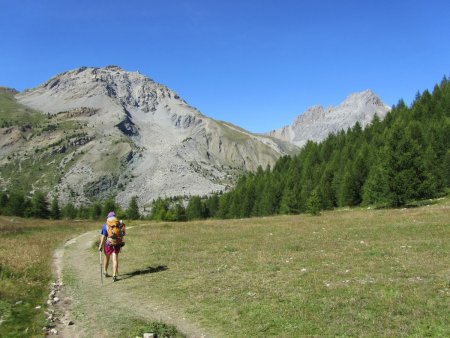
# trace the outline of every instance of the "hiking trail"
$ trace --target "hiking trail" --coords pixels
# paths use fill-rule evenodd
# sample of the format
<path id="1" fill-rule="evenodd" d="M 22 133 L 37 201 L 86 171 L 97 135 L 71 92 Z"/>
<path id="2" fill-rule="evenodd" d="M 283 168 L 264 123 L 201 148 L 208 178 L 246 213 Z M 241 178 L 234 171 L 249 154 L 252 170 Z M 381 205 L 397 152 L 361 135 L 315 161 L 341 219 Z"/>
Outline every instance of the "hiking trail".
<path id="1" fill-rule="evenodd" d="M 132 318 L 150 321 L 160 321 L 175 326 L 179 332 L 189 337 L 211 337 L 211 334 L 207 333 L 197 325 L 187 320 L 176 306 L 152 300 L 150 295 L 144 299 L 133 294 L 133 289 L 129 287 L 128 279 L 120 280 L 120 275 L 127 272 L 127 261 L 133 258 L 119 253 L 119 282 L 113 282 L 112 278 L 103 278 L 103 287 L 100 280 L 99 259 L 98 251 L 93 249 L 93 245 L 99 237 L 99 231 L 90 231 L 68 241 L 54 252 L 53 261 L 54 275 L 56 280 L 52 285 L 47 314 L 50 319 L 46 335 L 56 334 L 55 329 L 59 337 L 114 337 L 118 334 L 114 329 L 114 325 L 119 320 L 124 320 Z M 63 279 L 70 281 L 63 285 Z M 113 267 L 111 259 L 109 271 Z M 57 301 L 50 305 L 56 297 Z"/>

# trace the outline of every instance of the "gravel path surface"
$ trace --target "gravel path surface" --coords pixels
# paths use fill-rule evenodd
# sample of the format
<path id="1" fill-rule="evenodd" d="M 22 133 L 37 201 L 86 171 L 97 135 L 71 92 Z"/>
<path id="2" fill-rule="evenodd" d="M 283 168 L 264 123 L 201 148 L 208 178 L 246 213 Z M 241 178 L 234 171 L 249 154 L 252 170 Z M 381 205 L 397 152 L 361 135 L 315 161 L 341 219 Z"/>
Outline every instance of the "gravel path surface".
<path id="1" fill-rule="evenodd" d="M 52 317 L 47 334 L 52 336 L 56 330 L 59 337 L 114 337 L 118 335 L 117 328 L 126 326 L 126 321 L 132 318 L 152 321 L 156 320 L 176 326 L 177 330 L 188 337 L 208 337 L 212 336 L 193 323 L 188 322 L 177 308 L 151 299 L 150 295 L 144 298 L 140 295 L 136 296 L 133 291 L 135 283 L 130 284 L 127 278 L 114 282 L 109 278 L 103 278 L 103 286 L 100 281 L 99 262 L 99 255 L 92 247 L 98 236 L 98 232 L 92 231 L 79 236 L 65 243 L 62 247 L 55 251 L 54 258 L 54 268 L 56 280 L 52 285 L 50 303 L 55 296 L 59 301 L 49 306 L 49 313 Z M 123 254 L 123 260 L 119 261 L 119 268 L 126 265 L 126 260 L 133 258 Z M 63 284 L 63 280 L 68 281 L 67 284 Z"/>

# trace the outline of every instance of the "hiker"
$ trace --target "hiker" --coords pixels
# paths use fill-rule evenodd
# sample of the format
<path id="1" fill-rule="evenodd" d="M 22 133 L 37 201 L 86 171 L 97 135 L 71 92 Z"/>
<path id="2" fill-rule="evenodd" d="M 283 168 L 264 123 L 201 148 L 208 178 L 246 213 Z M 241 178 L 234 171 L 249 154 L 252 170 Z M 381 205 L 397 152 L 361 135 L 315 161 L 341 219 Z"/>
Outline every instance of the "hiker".
<path id="1" fill-rule="evenodd" d="M 102 227 L 99 247 L 98 248 L 100 252 L 104 247 L 104 253 L 106 258 L 104 261 L 104 277 L 109 277 L 111 276 L 107 273 L 110 257 L 112 254 L 113 262 L 113 282 L 117 281 L 118 271 L 118 255 L 122 246 L 124 246 L 123 237 L 125 234 L 125 225 L 122 221 L 117 219 L 114 210 L 108 213 L 106 222 Z"/>

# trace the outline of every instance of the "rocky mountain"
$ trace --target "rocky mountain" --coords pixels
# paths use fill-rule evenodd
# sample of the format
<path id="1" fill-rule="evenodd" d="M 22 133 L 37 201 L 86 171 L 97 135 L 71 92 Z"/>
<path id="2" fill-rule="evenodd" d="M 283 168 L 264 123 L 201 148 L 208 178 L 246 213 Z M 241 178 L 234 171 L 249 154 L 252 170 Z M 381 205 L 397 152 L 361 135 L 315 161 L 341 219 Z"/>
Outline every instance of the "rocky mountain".
<path id="1" fill-rule="evenodd" d="M 87 203 L 113 195 L 122 206 L 126 206 L 133 195 L 137 195 L 140 207 L 148 206 L 155 197 L 197 194 L 201 195 L 225 189 L 231 186 L 240 172 L 272 164 L 282 155 L 296 152 L 298 147 L 265 135 L 256 135 L 225 122 L 216 121 L 202 114 L 196 109 L 190 106 L 173 91 L 136 72 L 128 72 L 114 65 L 103 68 L 83 67 L 57 75 L 38 87 L 19 93 L 4 90 L 0 99 L 0 188 L 20 188 L 25 190 L 28 183 L 33 189 L 42 189 L 58 197 L 61 203 L 72 202 L 76 204 Z"/>
<path id="2" fill-rule="evenodd" d="M 297 116 L 291 125 L 269 132 L 268 135 L 294 144 L 301 147 L 309 140 L 316 141 L 322 141 L 331 133 L 336 133 L 343 129 L 345 130 L 353 126 L 358 122 L 364 127 L 371 122 L 375 114 L 382 119 L 391 108 L 384 104 L 379 97 L 370 90 L 366 90 L 349 96 L 340 104 L 336 107 L 332 106 L 325 108 L 320 105 L 314 106 L 308 109 L 303 113 Z"/>

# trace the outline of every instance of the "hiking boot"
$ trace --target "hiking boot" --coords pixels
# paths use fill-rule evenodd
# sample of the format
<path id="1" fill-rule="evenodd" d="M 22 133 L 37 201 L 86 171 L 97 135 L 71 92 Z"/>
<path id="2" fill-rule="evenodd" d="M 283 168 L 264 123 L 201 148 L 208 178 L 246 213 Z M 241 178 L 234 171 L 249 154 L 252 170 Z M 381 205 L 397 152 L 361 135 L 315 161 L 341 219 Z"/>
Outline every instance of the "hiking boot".
<path id="1" fill-rule="evenodd" d="M 104 277 L 111 277 L 111 275 L 109 275 L 109 274 L 105 272 L 104 275 Z"/>
<path id="2" fill-rule="evenodd" d="M 117 277 L 118 276 L 113 276 L 113 282 L 116 282 L 118 280 Z"/>

